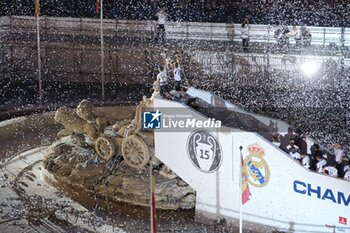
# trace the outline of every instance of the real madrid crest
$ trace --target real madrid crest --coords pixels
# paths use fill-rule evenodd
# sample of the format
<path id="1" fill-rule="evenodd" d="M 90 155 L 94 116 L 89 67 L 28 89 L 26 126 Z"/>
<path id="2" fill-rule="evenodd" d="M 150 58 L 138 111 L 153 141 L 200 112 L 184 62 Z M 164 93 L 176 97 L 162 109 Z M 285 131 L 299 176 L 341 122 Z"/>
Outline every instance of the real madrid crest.
<path id="1" fill-rule="evenodd" d="M 198 169 L 203 172 L 207 173 L 211 173 L 215 171 L 220 167 L 222 160 L 222 150 L 218 140 L 213 134 L 205 130 L 195 130 L 189 135 L 187 142 L 187 151 L 190 159 L 193 165 Z"/>
<path id="2" fill-rule="evenodd" d="M 244 159 L 243 173 L 244 172 L 246 172 L 247 176 L 247 181 L 252 185 L 256 187 L 262 187 L 266 185 L 269 181 L 270 177 L 270 172 L 269 167 L 265 159 L 263 158 L 265 153 L 263 148 L 257 144 L 255 144 L 248 146 L 249 155 Z"/>

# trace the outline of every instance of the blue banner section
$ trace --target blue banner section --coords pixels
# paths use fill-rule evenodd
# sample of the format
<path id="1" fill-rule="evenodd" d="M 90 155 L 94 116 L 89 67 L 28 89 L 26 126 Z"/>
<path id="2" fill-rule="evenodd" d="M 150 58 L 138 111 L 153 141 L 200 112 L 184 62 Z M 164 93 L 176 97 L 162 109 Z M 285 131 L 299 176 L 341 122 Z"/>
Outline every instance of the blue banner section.
<path id="1" fill-rule="evenodd" d="M 295 180 L 293 184 L 293 188 L 296 193 L 309 196 L 315 198 L 328 201 L 332 201 L 334 203 L 341 204 L 339 205 L 349 206 L 350 202 L 350 194 L 346 194 L 342 192 L 338 191 L 335 191 L 331 189 L 321 187 L 321 186 L 314 185 L 301 181 Z"/>

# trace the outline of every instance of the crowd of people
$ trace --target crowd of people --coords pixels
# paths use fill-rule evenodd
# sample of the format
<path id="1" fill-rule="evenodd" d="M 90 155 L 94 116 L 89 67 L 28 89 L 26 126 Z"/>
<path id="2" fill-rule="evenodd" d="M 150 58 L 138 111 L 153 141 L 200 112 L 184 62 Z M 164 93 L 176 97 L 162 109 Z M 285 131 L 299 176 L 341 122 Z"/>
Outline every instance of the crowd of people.
<path id="1" fill-rule="evenodd" d="M 310 46 L 311 42 L 312 36 L 309 30 L 304 26 L 299 27 L 295 25 L 293 25 L 291 31 L 287 26 L 281 25 L 276 28 L 274 32 L 274 36 L 276 39 L 277 44 L 281 46 L 288 46 L 289 44 L 289 40 L 290 38 L 294 38 L 296 47 L 298 48 Z"/>
<path id="2" fill-rule="evenodd" d="M 184 77 L 184 70 L 188 64 L 182 64 L 183 58 L 177 53 L 173 58 L 167 58 L 163 66 L 161 64 L 154 86 L 155 92 L 166 98 L 176 99 L 176 92 L 186 90 L 186 86 L 194 86 L 212 92 L 237 105 L 249 111 L 274 118 L 286 121 L 299 130 L 289 128 L 286 134 L 280 134 L 277 129 L 271 130 L 271 142 L 284 151 L 306 168 L 321 173 L 336 177 L 343 178 L 350 181 L 350 135 L 347 129 L 350 124 L 348 109 L 348 104 L 350 100 L 350 70 L 341 71 L 330 61 L 326 63 L 319 77 L 312 80 L 303 79 L 286 72 L 278 72 L 240 73 L 235 77 L 222 77 L 217 76 L 205 77 Z M 251 75 L 256 82 L 239 83 L 238 75 L 241 81 Z M 313 138 L 315 143 L 309 146 L 306 141 L 307 136 Z"/>
<path id="3" fill-rule="evenodd" d="M 224 23 L 241 22 L 247 15 L 252 24 L 262 24 L 291 25 L 295 23 L 301 25 L 305 24 L 319 26 L 337 26 L 348 27 L 350 23 L 347 19 L 350 14 L 350 6 L 345 0 L 331 1 L 283 1 L 265 0 L 261 1 L 251 0 L 232 1 L 218 0 L 204 0 L 200 1 L 190 0 L 148 0 L 144 1 L 128 0 L 104 0 L 104 17 L 109 18 L 147 20 L 153 19 L 159 8 L 164 8 L 168 15 L 170 21 L 219 22 Z M 71 17 L 97 17 L 96 4 L 96 0 L 72 0 L 52 1 L 49 0 L 45 1 L 41 1 L 41 14 L 48 16 Z M 30 1 L 16 0 L 5 0 L 0 2 L 0 11 L 1 15 L 34 15 L 34 3 Z"/>
<path id="4" fill-rule="evenodd" d="M 326 150 L 316 143 L 312 145 L 308 145 L 306 139 L 306 134 L 300 130 L 295 130 L 290 127 L 285 135 L 281 135 L 277 132 L 272 132 L 272 143 L 284 151 L 292 158 L 298 161 L 302 165 L 306 168 L 312 170 L 316 172 L 325 174 L 333 177 L 337 177 L 342 178 L 345 180 L 350 181 L 350 163 L 349 156 L 345 156 L 344 152 L 341 148 L 340 143 L 334 143 L 332 150 Z"/>
<path id="5" fill-rule="evenodd" d="M 350 93 L 350 69 L 342 69 L 331 61 L 325 63 L 319 74 L 315 77 L 309 78 L 302 76 L 297 76 L 295 72 L 267 70 L 260 72 L 253 72 L 249 69 L 233 74 L 225 76 L 215 75 L 203 78 L 194 78 L 190 81 L 194 86 L 214 93 L 231 102 L 249 111 L 270 117 L 276 119 L 284 120 L 294 127 L 303 130 L 304 134 L 316 140 L 316 144 L 323 145 L 328 151 L 332 151 L 335 144 L 338 143 L 342 145 L 345 155 L 349 156 L 350 152 L 350 135 L 349 131 L 350 119 L 349 111 Z M 314 169 L 315 159 L 315 155 L 309 159 L 313 164 L 310 168 Z M 331 162 L 326 165 L 332 166 Z"/>
<path id="6" fill-rule="evenodd" d="M 306 26 L 297 26 L 294 24 L 290 30 L 287 25 L 280 25 L 275 28 L 274 32 L 274 36 L 276 40 L 278 46 L 284 48 L 288 47 L 290 43 L 290 39 L 294 39 L 295 41 L 295 47 L 298 48 L 306 47 L 311 45 L 312 36 L 310 31 L 308 30 Z M 250 30 L 249 21 L 246 17 L 238 30 L 240 37 L 242 40 L 242 44 L 243 52 L 248 52 L 249 43 L 250 37 Z"/>

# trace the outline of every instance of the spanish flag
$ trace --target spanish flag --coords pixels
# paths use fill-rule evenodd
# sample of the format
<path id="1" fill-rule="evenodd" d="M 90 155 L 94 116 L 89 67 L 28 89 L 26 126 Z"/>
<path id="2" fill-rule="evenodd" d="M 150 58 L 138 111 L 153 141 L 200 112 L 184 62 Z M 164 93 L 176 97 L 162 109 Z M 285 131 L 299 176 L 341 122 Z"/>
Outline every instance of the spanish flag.
<path id="1" fill-rule="evenodd" d="M 34 14 L 37 18 L 40 14 L 40 0 L 34 0 L 35 2 L 35 14 Z"/>
<path id="2" fill-rule="evenodd" d="M 249 199 L 249 198 L 251 195 L 249 187 L 247 180 L 248 175 L 246 169 L 244 169 L 244 164 L 242 154 L 241 157 L 242 175 L 241 173 L 242 177 L 242 203 L 243 205 L 250 200 Z"/>
<path id="3" fill-rule="evenodd" d="M 100 1 L 98 0 L 96 0 L 96 14 L 99 14 L 100 6 Z"/>

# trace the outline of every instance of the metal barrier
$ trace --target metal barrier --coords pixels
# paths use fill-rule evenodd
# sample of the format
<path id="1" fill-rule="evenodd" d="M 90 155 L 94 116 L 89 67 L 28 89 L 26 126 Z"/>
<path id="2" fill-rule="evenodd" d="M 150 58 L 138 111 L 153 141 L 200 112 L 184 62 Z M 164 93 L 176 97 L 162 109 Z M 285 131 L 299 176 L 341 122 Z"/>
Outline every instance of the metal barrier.
<path id="1" fill-rule="evenodd" d="M 196 40 L 236 41 L 240 41 L 240 24 L 208 23 L 180 22 L 168 22 L 166 26 L 167 39 Z M 97 36 L 100 29 L 100 23 L 99 19 L 85 18 L 65 18 L 41 17 L 41 23 L 42 33 L 77 34 L 84 30 L 84 34 L 89 33 Z M 156 21 L 128 20 L 104 20 L 103 26 L 105 36 L 115 36 L 126 35 L 129 37 L 146 38 L 153 39 L 156 29 Z M 326 46 L 350 46 L 350 28 L 316 27 L 307 27 L 312 36 L 312 40 L 311 45 Z M 5 17 L 0 17 L 0 31 L 5 33 L 10 28 L 16 28 L 16 33 L 35 31 L 35 17 L 14 16 L 10 17 Z M 276 43 L 274 36 L 274 32 L 277 26 L 267 25 L 250 25 L 251 42 L 264 43 Z M 294 40 L 290 40 L 293 45 Z"/>

